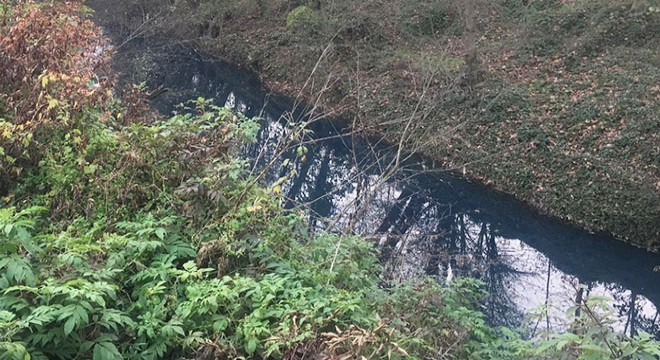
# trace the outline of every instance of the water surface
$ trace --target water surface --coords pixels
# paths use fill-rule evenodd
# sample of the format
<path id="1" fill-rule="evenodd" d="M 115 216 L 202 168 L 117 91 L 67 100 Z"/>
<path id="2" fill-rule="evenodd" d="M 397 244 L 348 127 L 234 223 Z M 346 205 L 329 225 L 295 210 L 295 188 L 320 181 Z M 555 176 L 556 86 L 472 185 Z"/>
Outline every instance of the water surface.
<path id="1" fill-rule="evenodd" d="M 659 337 L 660 273 L 652 271 L 660 262 L 660 256 L 635 248 L 604 235 L 594 235 L 545 217 L 511 198 L 438 169 L 420 157 L 402 154 L 401 167 L 392 168 L 398 150 L 376 139 L 347 134 L 344 127 L 330 120 L 321 120 L 311 126 L 317 141 L 309 144 L 303 160 L 290 151 L 279 154 L 278 142 L 290 134 L 282 119 L 304 121 L 305 108 L 289 100 L 270 96 L 262 87 L 254 75 L 182 47 L 137 41 L 122 48 L 116 59 L 117 68 L 124 71 L 125 81 L 144 82 L 153 87 L 163 85 L 171 89 L 154 102 L 162 112 L 170 112 L 175 104 L 198 97 L 212 98 L 220 105 L 226 105 L 250 116 L 262 116 L 265 120 L 258 143 L 247 148 L 246 155 L 253 159 L 255 175 L 267 164 L 266 181 L 274 181 L 283 176 L 294 173 L 282 186 L 288 207 L 306 208 L 312 229 L 355 233 L 371 239 L 380 246 L 385 279 L 403 280 L 431 274 L 442 283 L 464 275 L 484 280 L 490 294 L 483 310 L 492 322 L 512 326 L 524 324 L 536 334 L 546 329 L 561 330 L 569 326 L 564 310 L 587 296 L 602 295 L 612 298 L 617 328 L 630 334 L 642 329 Z M 529 316 L 547 306 L 548 317 Z"/>

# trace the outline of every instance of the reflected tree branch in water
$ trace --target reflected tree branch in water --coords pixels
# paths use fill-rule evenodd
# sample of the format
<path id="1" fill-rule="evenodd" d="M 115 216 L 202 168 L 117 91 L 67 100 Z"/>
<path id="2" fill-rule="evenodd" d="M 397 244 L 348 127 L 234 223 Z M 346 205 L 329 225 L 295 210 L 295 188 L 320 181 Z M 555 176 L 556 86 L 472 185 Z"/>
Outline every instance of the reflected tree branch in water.
<path id="1" fill-rule="evenodd" d="M 584 291 L 584 287 L 579 287 L 576 294 L 575 303 L 576 305 L 581 305 L 583 302 Z M 581 315 L 581 310 L 580 306 L 579 306 L 575 309 L 574 316 L 575 318 L 579 318 Z"/>
<path id="2" fill-rule="evenodd" d="M 269 145 L 255 146 L 249 157 L 255 158 L 253 174 L 259 177 L 262 167 L 271 167 L 263 177 L 268 182 L 287 176 L 290 169 L 297 172 L 283 188 L 288 206 L 306 209 L 310 219 L 317 219 L 330 212 L 321 210 L 327 205 L 333 208 L 328 230 L 360 232 L 366 235 L 383 224 L 400 195 L 401 189 L 405 189 L 424 204 L 428 201 L 429 205 L 418 206 L 417 219 L 405 220 L 400 217 L 414 203 L 406 204 L 388 225 L 394 231 L 388 236 L 401 243 L 408 254 L 398 254 L 391 269 L 426 269 L 419 272 L 435 275 L 450 264 L 456 271 L 463 262 L 478 269 L 492 294 L 487 305 L 492 318 L 500 323 L 513 321 L 521 305 L 520 291 L 529 291 L 525 277 L 531 275 L 518 270 L 519 262 L 512 258 L 507 239 L 520 239 L 533 248 L 553 259 L 553 270 L 548 270 L 545 292 L 546 302 L 550 294 L 547 285 L 551 271 L 569 273 L 585 280 L 600 280 L 626 284 L 626 288 L 613 290 L 621 317 L 629 317 L 626 327 L 658 333 L 657 311 L 651 302 L 660 299 L 657 289 L 646 285 L 647 280 L 637 274 L 625 276 L 626 272 L 618 269 L 641 269 L 619 260 L 618 251 L 598 252 L 599 246 L 593 246 L 587 250 L 591 257 L 572 256 L 565 250 L 576 241 L 586 242 L 571 235 L 550 236 L 544 232 L 546 223 L 539 224 L 533 215 L 501 208 L 502 202 L 454 194 L 470 193 L 474 186 L 445 187 L 432 181 L 426 182 L 426 188 L 434 188 L 432 196 L 412 190 L 407 180 L 413 177 L 408 172 L 406 161 L 398 163 L 398 169 L 392 169 L 399 159 L 415 162 L 408 152 L 402 153 L 401 141 L 390 148 L 383 146 L 381 139 L 365 139 L 356 135 L 360 131 L 357 116 L 352 119 L 355 131 L 340 132 L 331 124 L 312 136 L 302 136 L 294 142 L 287 140 L 294 131 L 285 129 L 284 124 L 302 120 L 308 124 L 317 123 L 325 116 L 317 107 L 321 95 L 333 85 L 330 77 L 308 84 L 322 91 L 306 106 L 299 97 L 294 102 L 294 109 L 278 121 L 276 116 L 270 119 L 281 128 L 272 127 L 261 132 L 260 139 Z M 288 166 L 281 166 L 282 159 L 271 161 L 281 155 L 292 160 L 295 146 L 308 146 L 307 161 L 293 162 Z M 395 117 L 387 123 L 409 124 L 409 132 L 403 139 L 414 142 L 415 125 L 408 116 Z M 214 91 L 209 97 L 217 97 L 237 87 L 219 79 L 215 88 L 204 87 Z M 320 151 L 323 147 L 337 149 L 340 141 L 347 154 L 335 154 L 328 161 Z M 463 118 L 455 128 L 446 128 L 438 132 L 437 137 L 449 137 L 460 128 L 472 122 Z M 545 265 L 531 270 L 540 281 L 534 291 L 542 292 Z M 201 73 L 209 85 L 215 77 L 215 66 L 204 67 Z M 434 99 L 426 99 L 416 117 L 427 117 Z M 325 165 L 330 178 L 321 182 L 315 177 Z M 605 262 L 614 270 L 600 271 L 597 262 Z M 490 108 L 501 97 L 499 93 L 484 109 Z M 634 289 L 637 296 L 628 300 L 628 289 Z M 475 161 L 485 161 L 500 154 L 491 154 Z M 287 149 L 277 144 L 283 140 L 289 141 Z M 248 88 L 244 95 L 250 97 L 254 89 Z M 560 281 L 553 277 L 553 289 Z M 329 190 L 326 194 L 320 194 L 320 188 Z M 334 132 L 326 133 L 327 127 L 332 127 Z M 333 139 L 333 145 L 321 143 Z M 551 326 L 559 326 L 553 317 Z M 476 207 L 482 210 L 481 215 L 475 212 Z M 357 102 L 363 101 L 358 91 Z M 478 188 L 475 193 L 483 194 Z"/>
<path id="3" fill-rule="evenodd" d="M 462 254 L 466 253 L 467 249 L 466 245 L 466 241 L 469 236 L 465 223 L 465 216 L 466 215 L 463 214 L 459 215 L 458 223 L 460 238 L 460 251 Z"/>
<path id="4" fill-rule="evenodd" d="M 636 312 L 636 300 L 637 295 L 633 290 L 630 297 L 630 304 L 627 319 L 624 329 L 624 334 L 628 333 L 628 327 L 630 327 L 630 331 L 629 333 L 631 337 L 635 336 L 637 333 L 635 326 Z"/>
<path id="5" fill-rule="evenodd" d="M 289 209 L 294 207 L 294 200 L 301 192 L 302 186 L 306 183 L 308 174 L 313 162 L 310 158 L 314 158 L 316 149 L 313 148 L 308 151 L 308 157 L 307 161 L 300 162 L 299 169 L 296 170 L 296 177 L 292 179 L 291 184 L 287 192 L 287 200 L 284 207 Z"/>
<path id="6" fill-rule="evenodd" d="M 311 209 L 314 216 L 311 220 L 314 221 L 322 218 L 326 219 L 330 217 L 332 209 L 332 205 L 331 200 L 324 195 L 331 192 L 332 185 L 328 183 L 329 164 L 332 156 L 332 151 L 327 151 L 321 162 L 319 171 L 314 182 L 314 186 L 311 191 L 309 200 L 312 205 Z"/>
<path id="7" fill-rule="evenodd" d="M 551 263 L 549 259 L 548 258 L 547 274 L 546 289 L 545 300 L 545 304 L 544 302 L 546 309 L 547 309 L 549 305 L 550 289 L 551 275 Z M 550 316 L 546 315 L 546 329 L 549 333 L 550 331 Z"/>
<path id="8" fill-rule="evenodd" d="M 491 229 L 490 234 L 488 232 L 486 236 L 487 242 L 487 260 L 489 263 L 493 262 L 499 257 L 498 254 L 496 239 L 494 232 L 492 230 L 492 226 L 489 225 L 488 228 L 490 231 Z"/>
<path id="9" fill-rule="evenodd" d="M 483 247 L 485 238 L 486 238 L 488 229 L 487 227 L 487 223 L 484 221 L 481 225 L 479 234 L 478 235 L 477 255 L 480 259 L 487 258 L 487 253 L 484 253 Z"/>

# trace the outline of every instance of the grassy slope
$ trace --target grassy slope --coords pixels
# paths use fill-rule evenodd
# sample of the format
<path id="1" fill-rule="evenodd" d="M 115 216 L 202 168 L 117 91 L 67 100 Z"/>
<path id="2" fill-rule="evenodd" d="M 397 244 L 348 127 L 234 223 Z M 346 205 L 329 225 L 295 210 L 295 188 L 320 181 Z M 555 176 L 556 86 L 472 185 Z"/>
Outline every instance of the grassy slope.
<path id="1" fill-rule="evenodd" d="M 284 0 L 268 2 L 250 1 L 232 2 L 220 0 L 174 11 L 189 14 L 181 24 L 163 21 L 165 31 L 188 29 L 203 37 L 202 47 L 228 60 L 257 70 L 270 88 L 296 96 L 305 83 L 302 94 L 312 99 L 322 91 L 320 105 L 338 115 L 351 116 L 397 142 L 405 127 L 405 121 L 414 113 L 407 143 L 453 168 L 511 194 L 549 214 L 565 219 L 593 231 L 606 231 L 642 247 L 660 250 L 660 148 L 658 110 L 660 87 L 659 53 L 660 13 L 648 10 L 655 0 L 639 1 L 635 8 L 623 0 L 571 1 L 532 1 L 526 6 L 510 0 L 477 1 L 477 46 L 481 64 L 481 82 L 468 85 L 462 79 L 465 33 L 461 11 L 450 1 L 370 1 L 344 0 L 321 4 L 307 3 L 315 11 L 309 16 L 286 20 L 296 4 Z M 327 45 L 329 50 L 310 81 L 308 77 Z M 321 90 L 330 81 L 329 89 Z"/>

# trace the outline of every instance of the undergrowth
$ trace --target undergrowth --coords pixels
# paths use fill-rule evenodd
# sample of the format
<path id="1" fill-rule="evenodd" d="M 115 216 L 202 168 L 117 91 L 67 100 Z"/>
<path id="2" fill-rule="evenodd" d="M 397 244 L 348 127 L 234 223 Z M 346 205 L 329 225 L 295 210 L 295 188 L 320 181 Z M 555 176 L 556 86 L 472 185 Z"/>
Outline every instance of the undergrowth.
<path id="1" fill-rule="evenodd" d="M 97 91 L 101 83 L 48 75 L 62 64 L 48 58 L 71 55 L 68 51 L 44 52 L 40 42 L 25 48 L 21 37 L 10 37 L 14 47 L 36 56 L 2 58 L 15 69 L 33 68 L 30 74 L 8 71 L 8 83 L 21 83 L 28 91 L 1 95 L 0 122 L 6 130 L 0 140 L 6 185 L 0 204 L 0 359 L 189 359 L 252 358 L 414 358 L 435 359 L 620 358 L 653 359 L 660 355 L 660 346 L 644 332 L 633 338 L 615 333 L 596 309 L 601 303 L 585 302 L 573 332 L 532 341 L 524 340 L 518 332 L 489 326 L 479 308 L 484 294 L 477 280 L 460 279 L 445 287 L 427 279 L 409 284 L 381 284 L 375 247 L 361 238 L 307 233 L 302 215 L 284 210 L 276 190 L 253 182 L 236 149 L 256 138 L 257 123 L 199 98 L 180 114 L 154 123 L 152 115 L 134 111 L 145 104 L 116 98 L 106 91 Z M 55 15 L 67 21 L 45 21 L 34 36 L 56 37 L 90 24 L 80 20 L 81 9 L 71 4 L 21 1 L 2 22 L 0 34 L 11 34 L 22 21 Z M 98 58 L 94 42 L 80 44 L 71 52 Z M 79 59 L 65 64 L 75 67 L 97 66 Z M 39 105 L 47 89 L 57 102 Z M 65 96 L 82 93 L 89 97 L 84 104 Z M 82 68 L 80 74 L 94 74 L 93 68 Z"/>
<path id="2" fill-rule="evenodd" d="M 137 28 L 175 39 L 194 39 L 202 48 L 229 61 L 256 70 L 269 89 L 309 100 L 337 117 L 343 117 L 357 129 L 365 128 L 398 144 L 409 123 L 416 133 L 405 143 L 407 150 L 421 152 L 442 164 L 443 168 L 463 170 L 464 176 L 484 182 L 531 205 L 542 212 L 595 232 L 604 232 L 651 251 L 659 251 L 660 184 L 658 103 L 660 10 L 659 0 L 480 1 L 434 0 L 402 1 L 255 1 L 208 0 L 178 3 L 174 6 L 159 6 L 153 1 L 144 1 L 148 13 L 159 18 Z M 110 23 L 117 28 L 140 19 L 125 20 L 126 15 L 145 17 L 133 1 L 119 1 L 111 7 L 100 6 Z M 468 49 L 474 48 L 477 62 L 468 60 Z"/>

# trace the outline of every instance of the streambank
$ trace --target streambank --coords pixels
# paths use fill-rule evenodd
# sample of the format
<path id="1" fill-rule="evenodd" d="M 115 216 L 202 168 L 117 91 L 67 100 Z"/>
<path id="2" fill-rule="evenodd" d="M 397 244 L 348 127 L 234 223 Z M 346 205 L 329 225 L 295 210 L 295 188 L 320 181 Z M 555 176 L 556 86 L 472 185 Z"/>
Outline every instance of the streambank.
<path id="1" fill-rule="evenodd" d="M 397 282 L 429 276 L 444 284 L 448 278 L 476 277 L 483 281 L 489 295 L 483 309 L 491 323 L 516 328 L 523 326 L 530 313 L 546 304 L 554 304 L 547 314 L 551 321 L 544 326 L 561 332 L 570 326 L 563 310 L 575 304 L 577 283 L 586 286 L 592 295 L 597 294 L 613 300 L 609 304 L 618 311 L 611 319 L 617 331 L 633 333 L 641 329 L 658 336 L 657 305 L 660 301 L 660 273 L 652 271 L 660 262 L 658 256 L 604 236 L 592 235 L 562 223 L 542 216 L 506 195 L 455 177 L 445 171 L 429 170 L 433 166 L 422 158 L 412 156 L 395 168 L 388 166 L 398 154 L 398 147 L 384 143 L 381 139 L 361 136 L 328 119 L 313 122 L 313 141 L 308 143 L 304 161 L 277 145 L 287 132 L 280 120 L 290 118 L 295 103 L 282 99 L 273 100 L 252 74 L 183 46 L 166 42 L 140 40 L 127 45 L 114 57 L 115 67 L 125 71 L 124 77 L 130 77 L 134 68 L 149 58 L 152 78 L 147 83 L 152 86 L 163 85 L 170 90 L 152 103 L 165 114 L 170 113 L 179 103 L 198 98 L 215 99 L 215 104 L 228 106 L 250 117 L 258 116 L 264 120 L 256 142 L 245 149 L 244 157 L 251 160 L 252 174 L 262 174 L 265 184 L 279 183 L 287 208 L 295 207 L 304 212 L 310 233 L 351 232 L 378 243 L 380 263 L 385 267 L 380 279 Z"/>
<path id="2" fill-rule="evenodd" d="M 660 245 L 660 122 L 657 117 L 659 72 L 653 64 L 658 62 L 658 14 L 622 6 L 615 1 L 596 1 L 586 7 L 550 5 L 537 5 L 524 8 L 505 2 L 495 2 L 474 14 L 475 27 L 467 31 L 463 10 L 447 2 L 422 3 L 392 2 L 362 2 L 346 0 L 299 9 L 284 1 L 205 5 L 182 4 L 166 9 L 150 3 L 128 14 L 142 14 L 127 18 L 125 8 L 100 9 L 107 20 L 128 35 L 136 34 L 131 28 L 176 39 L 192 40 L 205 51 L 256 72 L 270 90 L 306 100 L 331 115 L 347 119 L 352 123 L 433 158 L 446 167 L 511 195 L 545 213 L 594 232 L 606 232 L 642 248 L 657 251 Z M 466 46 L 470 31 L 477 36 L 476 46 L 479 63 L 475 76 L 467 76 Z"/>
<path id="3" fill-rule="evenodd" d="M 364 357 L 435 358 L 439 357 L 516 359 L 603 356 L 620 358 L 623 353 L 651 359 L 660 350 L 645 328 L 656 328 L 657 315 L 640 325 L 636 318 L 652 305 L 633 290 L 623 332 L 631 332 L 630 338 L 611 328 L 610 314 L 594 313 L 603 303 L 593 296 L 592 287 L 579 287 L 572 333 L 527 341 L 509 329 L 488 327 L 477 308 L 484 293 L 472 278 L 451 279 L 452 266 L 447 268 L 447 287 L 432 281 L 383 289 L 373 245 L 356 236 L 342 237 L 308 232 L 304 217 L 284 211 L 277 189 L 256 187 L 252 172 L 234 156 L 242 139 L 281 137 L 279 121 L 268 122 L 259 132 L 256 122 L 221 107 L 209 107 L 206 99 L 197 99 L 195 114 L 179 114 L 165 121 L 155 121 L 142 102 L 113 98 L 110 83 L 105 89 L 97 79 L 98 62 L 79 59 L 97 60 L 105 44 L 88 21 L 82 21 L 78 3 L 20 3 L 0 29 L 20 46 L 2 46 L 35 56 L 5 57 L 10 69 L 34 69 L 29 76 L 10 71 L 5 88 L 35 89 L 46 86 L 43 74 L 65 74 L 49 88 L 56 112 L 43 106 L 36 115 L 8 110 L 0 114 L 9 128 L 25 119 L 40 119 L 36 124 L 25 121 L 28 136 L 5 139 L 18 154 L 31 145 L 37 158 L 16 173 L 16 192 L 0 200 L 3 233 L 0 311 L 5 331 L 0 340 L 0 354 L 16 358 L 193 358 L 197 359 L 238 358 Z M 408 189 L 410 176 L 385 184 L 370 172 L 360 171 L 367 183 L 371 178 L 385 194 L 399 198 L 391 213 L 411 214 L 444 234 L 427 238 L 432 244 L 444 239 L 465 251 L 476 245 L 474 259 L 486 254 L 489 265 L 500 258 L 523 259 L 510 251 L 527 246 L 497 234 L 506 228 L 490 222 L 486 207 L 455 213 L 453 201 L 448 204 L 449 216 L 438 212 L 446 206 L 434 202 L 423 184 Z M 314 163 L 305 172 L 315 176 L 314 189 L 328 189 L 330 169 L 350 176 L 353 165 L 379 170 L 372 160 L 357 153 L 360 137 L 343 137 L 336 148 L 310 147 L 309 160 L 299 159 L 294 166 Z M 195 87 L 224 88 L 222 78 L 209 79 L 192 68 L 220 70 L 202 59 L 201 65 L 184 60 L 182 68 L 167 75 L 180 76 Z M 62 81 L 71 73 L 88 75 L 75 83 L 87 101 L 76 115 L 69 113 L 79 103 Z M 388 217 L 385 222 L 398 238 L 410 222 Z M 498 263 L 485 277 L 511 288 Z M 557 278 L 552 263 L 547 260 L 546 310 L 551 280 Z M 227 96 L 226 103 L 244 111 L 250 107 L 237 96 Z M 313 199 L 316 210 L 337 198 L 330 194 Z M 163 70 L 178 65 L 175 57 L 158 58 Z M 638 266 L 643 257 L 625 255 L 605 246 L 618 259 L 633 259 Z M 451 259 L 456 270 L 470 260 L 470 253 Z M 20 90 L 18 100 L 31 105 L 30 95 L 43 95 Z M 72 67 L 55 73 L 52 58 Z M 524 281 L 531 273 L 514 269 L 509 273 Z M 72 39 L 80 43 L 31 41 L 35 39 Z M 645 278 L 652 287 L 660 283 L 635 270 L 636 278 Z M 347 195 L 351 197 L 353 182 L 341 181 Z M 370 146 L 366 155 L 379 154 L 380 146 Z M 311 195 L 310 185 L 302 184 L 300 194 Z M 478 238 L 473 237 L 476 223 L 482 223 Z M 427 236 L 416 227 L 409 234 Z M 283 162 L 269 170 L 288 167 Z M 437 258 L 437 268 L 447 260 Z M 549 315 L 545 330 L 551 332 Z M 149 53 L 149 44 L 139 44 Z"/>

